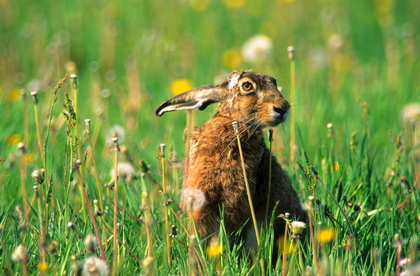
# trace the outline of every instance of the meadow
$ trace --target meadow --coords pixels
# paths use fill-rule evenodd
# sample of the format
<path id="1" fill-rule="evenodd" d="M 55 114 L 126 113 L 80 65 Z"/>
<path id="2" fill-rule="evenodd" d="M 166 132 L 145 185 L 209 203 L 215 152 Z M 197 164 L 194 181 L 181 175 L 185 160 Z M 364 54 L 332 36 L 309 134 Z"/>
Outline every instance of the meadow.
<path id="1" fill-rule="evenodd" d="M 330 0 L 183 0 L 166 1 L 118 0 L 58 1 L 1 0 L 0 8 L 0 275 L 11 275 L 179 275 L 418 275 L 420 268 L 419 240 L 420 224 L 420 20 L 420 3 L 415 0 L 334 1 Z M 275 77 L 293 108 L 292 119 L 274 129 L 272 151 L 289 175 L 311 218 L 301 239 L 297 238 L 290 220 L 287 234 L 281 241 L 274 241 L 270 230 L 262 231 L 260 248 L 250 256 L 243 252 L 241 243 L 231 244 L 227 236 L 222 234 L 218 245 L 208 249 L 201 247 L 188 213 L 178 208 L 181 191 L 187 121 L 193 117 L 197 127 L 213 115 L 214 105 L 191 116 L 182 111 L 170 113 L 160 118 L 155 116 L 155 107 L 174 95 L 200 85 L 217 83 L 232 71 L 248 69 Z M 273 260 L 270 253 L 274 242 L 280 242 L 282 254 L 278 261 Z"/>

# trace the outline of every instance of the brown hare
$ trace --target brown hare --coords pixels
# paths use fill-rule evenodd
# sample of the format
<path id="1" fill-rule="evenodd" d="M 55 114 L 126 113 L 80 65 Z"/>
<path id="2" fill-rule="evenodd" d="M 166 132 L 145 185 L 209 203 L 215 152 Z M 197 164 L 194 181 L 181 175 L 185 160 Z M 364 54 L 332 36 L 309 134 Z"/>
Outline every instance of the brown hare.
<path id="1" fill-rule="evenodd" d="M 203 85 L 169 99 L 157 108 L 156 115 L 161 117 L 165 112 L 187 109 L 198 109 L 203 110 L 212 103 L 220 103 L 216 115 L 194 131 L 190 146 L 188 161 L 185 167 L 183 189 L 201 190 L 205 197 L 205 202 L 201 207 L 192 211 L 201 240 L 210 237 L 210 242 L 216 241 L 220 222 L 220 211 L 224 212 L 225 227 L 228 234 L 234 233 L 245 225 L 241 235 L 246 241 L 247 247 L 255 247 L 256 240 L 249 205 L 236 135 L 232 124 L 233 120 L 238 122 L 245 166 L 256 216 L 259 225 L 268 225 L 273 211 L 275 212 L 274 233 L 276 239 L 284 233 L 285 223 L 283 219 L 277 218 L 279 214 L 290 213 L 292 217 L 302 220 L 306 220 L 306 215 L 288 177 L 274 157 L 271 158 L 271 192 L 268 196 L 268 184 L 270 152 L 265 144 L 262 129 L 267 126 L 276 126 L 286 120 L 290 106 L 277 87 L 276 80 L 272 77 L 249 71 L 234 71 L 221 83 L 217 85 Z M 267 201 L 269 207 L 266 213 Z M 180 202 L 185 206 L 186 202 Z"/>

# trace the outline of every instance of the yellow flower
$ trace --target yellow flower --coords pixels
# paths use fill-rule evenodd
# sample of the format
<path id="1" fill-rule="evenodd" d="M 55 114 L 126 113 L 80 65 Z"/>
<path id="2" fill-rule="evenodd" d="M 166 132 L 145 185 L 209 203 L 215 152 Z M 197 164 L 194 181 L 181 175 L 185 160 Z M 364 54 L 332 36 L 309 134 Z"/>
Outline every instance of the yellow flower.
<path id="1" fill-rule="evenodd" d="M 179 79 L 174 81 L 173 81 L 171 85 L 171 90 L 173 95 L 177 95 L 192 89 L 193 87 L 193 85 L 191 81 L 187 79 Z"/>
<path id="2" fill-rule="evenodd" d="M 391 12 L 393 7 L 393 1 L 389 0 L 379 0 L 375 1 L 376 6 L 376 10 L 378 13 L 387 14 Z"/>
<path id="3" fill-rule="evenodd" d="M 221 244 L 217 243 L 212 243 L 207 249 L 207 255 L 211 257 L 216 257 L 222 253 L 223 248 Z"/>
<path id="4" fill-rule="evenodd" d="M 10 136 L 6 139 L 6 143 L 10 145 L 15 144 L 20 142 L 21 140 L 20 136 L 16 134 L 14 134 Z"/>
<path id="5" fill-rule="evenodd" d="M 36 265 L 38 266 L 39 270 L 44 271 L 46 271 L 47 270 L 49 266 L 47 262 L 40 262 Z"/>
<path id="6" fill-rule="evenodd" d="M 284 238 L 284 236 L 280 236 L 278 240 L 279 245 L 281 252 L 285 253 L 286 254 L 290 254 L 297 251 L 298 247 L 298 243 L 294 240 L 287 239 L 286 241 Z"/>
<path id="7" fill-rule="evenodd" d="M 336 160 L 334 163 L 334 167 L 335 171 L 339 172 L 341 170 L 340 165 Z"/>
<path id="8" fill-rule="evenodd" d="M 14 102 L 20 99 L 21 97 L 21 90 L 19 89 L 14 89 L 10 91 L 8 95 L 8 99 L 10 102 Z"/>
<path id="9" fill-rule="evenodd" d="M 241 55 L 239 51 L 235 49 L 229 49 L 231 50 L 227 50 L 223 55 L 223 62 L 225 66 L 231 69 L 233 69 L 237 68 L 241 65 L 242 61 Z"/>
<path id="10" fill-rule="evenodd" d="M 201 11 L 206 9 L 207 8 L 209 4 L 209 0 L 190 0 L 189 2 L 191 7 L 195 10 Z"/>
<path id="11" fill-rule="evenodd" d="M 33 153 L 28 153 L 24 156 L 26 157 L 26 161 L 30 162 L 35 160 Z"/>
<path id="12" fill-rule="evenodd" d="M 322 243 L 330 242 L 331 241 L 335 238 L 336 234 L 336 232 L 335 228 L 327 228 L 320 230 L 317 234 L 317 240 Z"/>
<path id="13" fill-rule="evenodd" d="M 233 9 L 242 7 L 243 5 L 244 7 L 245 0 L 224 0 L 226 6 Z"/>

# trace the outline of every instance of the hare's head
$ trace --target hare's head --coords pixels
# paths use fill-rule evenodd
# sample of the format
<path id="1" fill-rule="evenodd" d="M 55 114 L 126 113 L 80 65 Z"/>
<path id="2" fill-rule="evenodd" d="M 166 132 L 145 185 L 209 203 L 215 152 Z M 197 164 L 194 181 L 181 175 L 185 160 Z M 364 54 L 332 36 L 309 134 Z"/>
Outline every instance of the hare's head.
<path id="1" fill-rule="evenodd" d="M 157 108 L 156 115 L 161 116 L 166 112 L 187 109 L 192 109 L 196 108 L 203 110 L 209 105 L 216 102 L 220 103 L 218 110 L 217 116 L 223 116 L 247 124 L 257 124 L 263 126 L 275 126 L 284 121 L 287 117 L 290 106 L 277 87 L 276 80 L 269 76 L 263 75 L 250 71 L 234 71 L 221 83 L 217 85 L 206 85 L 198 87 L 174 97 L 163 103 Z"/>

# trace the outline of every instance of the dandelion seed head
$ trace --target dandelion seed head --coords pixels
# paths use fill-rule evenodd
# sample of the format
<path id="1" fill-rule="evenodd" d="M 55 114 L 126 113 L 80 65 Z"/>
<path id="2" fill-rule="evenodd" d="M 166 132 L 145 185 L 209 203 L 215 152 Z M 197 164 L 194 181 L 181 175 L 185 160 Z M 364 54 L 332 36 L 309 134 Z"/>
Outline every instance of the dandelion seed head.
<path id="1" fill-rule="evenodd" d="M 109 274 L 108 266 L 107 265 L 103 260 L 93 256 L 85 260 L 83 266 L 81 275 L 86 276 L 91 276 L 96 275 L 105 276 Z"/>
<path id="2" fill-rule="evenodd" d="M 108 145 L 112 145 L 113 141 L 112 139 L 117 136 L 119 143 L 123 143 L 123 142 L 125 138 L 125 132 L 124 128 L 118 125 L 115 125 L 109 129 L 106 139 Z"/>
<path id="3" fill-rule="evenodd" d="M 420 123 L 420 104 L 416 103 L 410 103 L 403 107 L 402 114 L 403 121 L 408 123 L 411 124 Z"/>
<path id="4" fill-rule="evenodd" d="M 316 69 L 322 69 L 327 67 L 328 65 L 328 59 L 327 54 L 324 48 L 320 47 L 314 47 L 310 49 L 308 54 L 309 56 L 308 58 L 310 62 L 308 63 Z"/>
<path id="5" fill-rule="evenodd" d="M 302 234 L 304 230 L 306 227 L 306 223 L 305 223 L 301 221 L 292 221 L 290 224 L 290 228 L 292 232 L 292 233 L 297 235 Z"/>
<path id="6" fill-rule="evenodd" d="M 200 209 L 205 203 L 206 202 L 206 198 L 204 193 L 202 190 L 194 188 L 186 188 L 181 190 L 181 202 L 184 206 L 188 207 L 187 205 L 188 201 L 192 201 L 192 203 L 191 210 L 187 211 L 192 211 Z"/>
<path id="7" fill-rule="evenodd" d="M 91 234 L 90 234 L 86 236 L 84 240 L 84 243 L 88 252 L 91 253 L 93 253 L 98 242 L 95 236 Z"/>
<path id="8" fill-rule="evenodd" d="M 36 183 L 41 184 L 45 181 L 44 180 L 45 170 L 43 169 L 36 169 L 38 170 L 34 170 L 31 174 L 31 176 L 35 179 Z"/>
<path id="9" fill-rule="evenodd" d="M 405 270 L 400 273 L 400 276 L 416 276 L 420 275 L 420 263 L 417 263 L 407 266 Z"/>
<path id="10" fill-rule="evenodd" d="M 122 162 L 117 164 L 117 169 L 118 175 L 126 179 L 132 179 L 136 172 L 135 168 L 129 163 L 127 162 Z M 114 169 L 112 169 L 111 172 L 111 177 L 114 178 L 115 178 Z"/>
<path id="11" fill-rule="evenodd" d="M 332 34 L 328 39 L 328 47 L 333 50 L 338 50 L 342 48 L 344 42 L 342 37 L 341 35 L 336 33 L 337 34 Z"/>
<path id="12" fill-rule="evenodd" d="M 73 74 L 77 72 L 77 67 L 75 62 L 71 61 L 67 61 L 65 64 L 65 68 L 68 73 Z"/>
<path id="13" fill-rule="evenodd" d="M 14 251 L 11 256 L 12 260 L 16 262 L 21 262 L 26 260 L 27 258 L 27 250 L 25 246 L 21 244 L 20 244 Z"/>
<path id="14" fill-rule="evenodd" d="M 248 62 L 255 63 L 267 61 L 271 58 L 272 54 L 273 44 L 271 38 L 265 35 L 256 35 L 247 40 L 243 45 L 241 51 L 243 59 Z"/>
<path id="15" fill-rule="evenodd" d="M 31 91 L 37 91 L 42 89 L 42 81 L 37 79 L 34 79 L 30 81 L 29 82 L 26 87 L 26 90 Z M 31 94 L 32 96 L 32 93 Z"/>
<path id="16" fill-rule="evenodd" d="M 401 260 L 400 258 L 399 265 L 401 266 L 405 266 L 411 262 L 411 259 L 409 258 L 402 258 Z"/>

